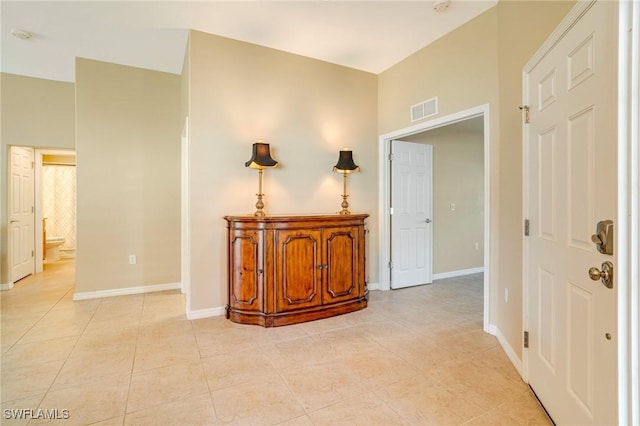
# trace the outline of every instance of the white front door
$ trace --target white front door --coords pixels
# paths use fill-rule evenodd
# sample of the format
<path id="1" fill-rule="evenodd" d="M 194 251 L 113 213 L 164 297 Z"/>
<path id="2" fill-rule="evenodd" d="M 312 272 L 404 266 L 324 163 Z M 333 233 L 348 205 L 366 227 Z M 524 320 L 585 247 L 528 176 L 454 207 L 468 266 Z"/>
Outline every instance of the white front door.
<path id="1" fill-rule="evenodd" d="M 9 209 L 10 229 L 11 273 L 11 280 L 15 282 L 34 272 L 34 162 L 34 149 L 21 147 L 10 147 L 10 174 L 9 197 L 10 202 Z"/>
<path id="2" fill-rule="evenodd" d="M 392 261 L 391 274 L 391 288 L 395 289 L 428 283 L 432 281 L 432 145 L 393 140 L 391 144 L 391 152 L 392 156 L 391 169 L 392 192 L 391 199 L 392 214 L 391 219 L 391 257 Z"/>
<path id="3" fill-rule="evenodd" d="M 525 350 L 526 374 L 531 386 L 556 424 L 605 425 L 617 424 L 617 284 L 615 278 L 616 256 L 600 253 L 592 240 L 598 221 L 615 220 L 617 216 L 616 115 L 617 7 L 615 2 L 601 1 L 594 4 L 579 1 L 576 7 L 587 13 L 570 13 L 560 27 L 524 69 L 525 104 L 529 106 L 530 123 L 525 126 L 525 215 L 530 221 L 529 237 L 525 237 L 525 329 L 529 334 L 529 348 Z M 589 269 L 594 266 L 601 270 L 603 262 L 611 262 L 614 269 L 613 288 L 608 288 L 600 281 L 590 280 Z"/>

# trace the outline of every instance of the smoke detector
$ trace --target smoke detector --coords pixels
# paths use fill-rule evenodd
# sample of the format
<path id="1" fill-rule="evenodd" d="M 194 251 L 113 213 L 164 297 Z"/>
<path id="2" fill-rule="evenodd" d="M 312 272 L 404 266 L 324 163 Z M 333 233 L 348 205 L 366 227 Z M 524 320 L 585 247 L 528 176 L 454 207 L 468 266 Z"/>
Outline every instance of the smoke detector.
<path id="1" fill-rule="evenodd" d="M 18 29 L 11 29 L 11 34 L 15 37 L 23 40 L 27 40 L 31 38 L 33 35 L 29 32 L 24 30 Z"/>
<path id="2" fill-rule="evenodd" d="M 433 5 L 433 7 L 434 11 L 438 12 L 442 12 L 446 10 L 449 6 L 450 4 L 450 0 L 436 0 Z"/>

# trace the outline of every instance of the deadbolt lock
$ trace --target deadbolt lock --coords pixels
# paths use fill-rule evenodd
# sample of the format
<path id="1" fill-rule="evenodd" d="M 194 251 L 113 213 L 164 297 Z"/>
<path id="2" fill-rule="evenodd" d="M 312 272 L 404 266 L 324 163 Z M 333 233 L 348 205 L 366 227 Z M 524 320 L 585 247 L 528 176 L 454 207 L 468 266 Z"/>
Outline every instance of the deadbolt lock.
<path id="1" fill-rule="evenodd" d="M 609 255 L 613 255 L 614 243 L 614 226 L 613 221 L 609 220 L 604 220 L 597 223 L 596 234 L 593 234 L 591 238 L 592 242 L 596 245 L 598 252 Z"/>
<path id="2" fill-rule="evenodd" d="M 603 284 L 608 288 L 613 288 L 613 264 L 608 261 L 601 264 L 602 270 L 600 270 L 596 267 L 589 268 L 589 275 L 592 280 L 596 281 L 601 280 Z"/>

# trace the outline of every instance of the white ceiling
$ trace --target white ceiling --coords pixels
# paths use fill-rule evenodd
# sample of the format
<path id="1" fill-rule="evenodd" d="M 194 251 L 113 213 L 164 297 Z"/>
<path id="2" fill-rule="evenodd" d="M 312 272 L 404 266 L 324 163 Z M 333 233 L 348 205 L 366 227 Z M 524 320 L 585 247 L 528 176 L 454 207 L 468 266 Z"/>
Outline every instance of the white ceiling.
<path id="1" fill-rule="evenodd" d="M 2 1 L 0 5 L 1 23 L 1 57 L 0 68 L 2 72 L 63 81 L 74 81 L 74 57 L 82 57 L 178 74 L 181 73 L 188 33 L 187 28 L 249 42 L 378 74 L 445 34 L 495 5 L 498 0 L 451 0 L 450 6 L 443 12 L 433 11 L 434 1 L 340 1 L 336 0 L 258 1 L 53 1 Z M 32 33 L 32 39 L 23 40 L 10 35 L 13 29 L 21 29 Z"/>

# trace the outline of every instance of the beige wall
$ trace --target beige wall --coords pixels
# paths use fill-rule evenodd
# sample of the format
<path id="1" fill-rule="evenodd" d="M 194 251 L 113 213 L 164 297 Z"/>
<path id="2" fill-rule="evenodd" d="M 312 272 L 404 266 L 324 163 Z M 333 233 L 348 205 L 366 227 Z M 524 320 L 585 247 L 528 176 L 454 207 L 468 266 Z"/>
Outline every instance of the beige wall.
<path id="1" fill-rule="evenodd" d="M 75 122 L 74 87 L 72 83 L 60 82 L 0 73 L 0 137 L 1 141 L 0 164 L 0 284 L 7 284 L 11 281 L 8 255 L 7 208 L 7 160 L 10 145 L 16 145 L 47 148 L 58 148 L 75 149 Z"/>
<path id="2" fill-rule="evenodd" d="M 502 1 L 498 3 L 499 23 L 499 47 L 500 125 L 500 200 L 499 208 L 500 224 L 500 241 L 499 286 L 496 292 L 500 295 L 497 323 L 502 333 L 520 356 L 522 336 L 522 243 L 523 234 L 522 211 L 522 120 L 518 107 L 522 102 L 522 70 L 524 66 L 573 6 L 574 2 L 564 1 L 536 2 L 532 1 Z M 509 304 L 504 300 L 505 288 L 509 294 Z"/>
<path id="3" fill-rule="evenodd" d="M 277 168 L 266 170 L 264 175 L 265 211 L 270 214 L 336 213 L 340 208 L 343 176 L 332 172 L 340 148 L 347 147 L 354 151 L 354 158 L 362 171 L 349 176 L 350 203 L 353 211 L 372 214 L 367 224 L 372 231 L 368 269 L 371 283 L 377 281 L 377 212 L 377 164 L 376 131 L 377 79 L 375 75 L 259 46 L 193 31 L 190 35 L 188 68 L 190 93 L 189 106 L 191 157 L 191 250 L 192 312 L 222 307 L 227 303 L 226 274 L 226 226 L 223 215 L 251 214 L 255 209 L 258 176 L 256 170 L 243 167 L 251 153 L 251 144 L 263 137 L 271 146 L 273 157 L 281 163 Z"/>
<path id="4" fill-rule="evenodd" d="M 544 41 L 574 4 L 570 2 L 501 2 L 493 8 L 381 74 L 379 86 L 379 132 L 383 134 L 409 127 L 409 109 L 412 104 L 437 96 L 439 100 L 439 117 L 483 104 L 489 104 L 490 112 L 490 228 L 490 283 L 492 310 L 489 314 L 491 324 L 495 325 L 517 355 L 521 358 L 522 319 L 521 242 L 521 120 L 518 108 L 521 102 L 521 78 L 522 68 L 533 53 Z M 509 303 L 504 300 L 505 288 L 509 291 Z"/>
<path id="5" fill-rule="evenodd" d="M 403 140 L 433 145 L 433 274 L 483 267 L 484 263 L 483 253 L 484 239 L 484 144 L 483 121 L 480 117 L 404 138 Z M 453 211 L 450 204 L 454 204 Z"/>
<path id="6" fill-rule="evenodd" d="M 434 97 L 438 97 L 439 107 L 439 117 L 487 103 L 496 108 L 498 100 L 497 12 L 495 7 L 397 64 L 379 75 L 379 134 L 385 134 L 414 125 L 410 120 L 410 106 Z M 492 124 L 497 124 L 497 117 L 493 117 Z"/>
<path id="7" fill-rule="evenodd" d="M 76 59 L 77 161 L 77 272 L 75 292 L 79 293 L 180 282 L 180 76 L 84 59 Z M 130 265 L 127 258 L 131 254 L 137 255 L 137 264 Z"/>

